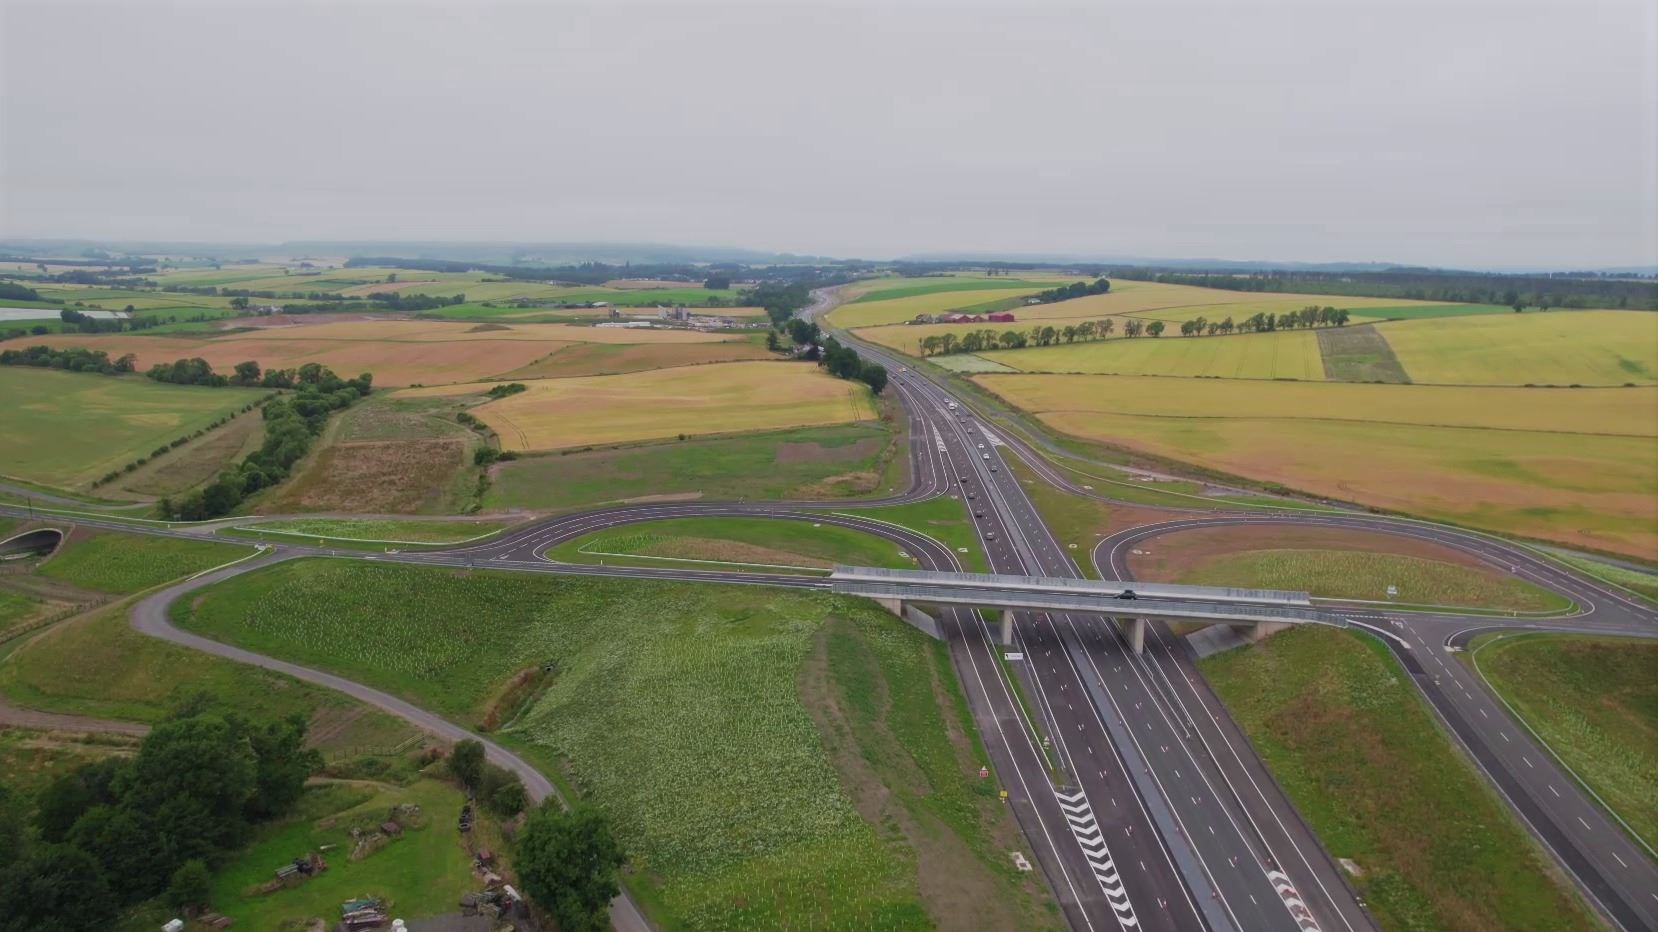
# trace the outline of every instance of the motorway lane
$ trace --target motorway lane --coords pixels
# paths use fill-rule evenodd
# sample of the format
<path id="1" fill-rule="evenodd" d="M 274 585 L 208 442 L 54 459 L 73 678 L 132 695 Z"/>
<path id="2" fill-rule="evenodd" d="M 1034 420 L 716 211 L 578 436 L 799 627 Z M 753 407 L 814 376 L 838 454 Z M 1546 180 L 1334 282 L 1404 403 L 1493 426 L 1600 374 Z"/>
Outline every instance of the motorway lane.
<path id="1" fill-rule="evenodd" d="M 1183 880 L 1187 911 L 1168 913 L 1175 921 L 1238 928 L 1318 928 L 1305 912 L 1298 919 L 1278 889 L 1304 886 L 1298 874 L 1316 882 L 1300 865 L 1273 858 L 1270 841 L 1260 836 L 1248 811 L 1234 805 L 1238 795 L 1197 744 L 1155 671 L 1143 669 L 1146 660 L 1134 657 L 1116 628 L 1097 616 L 1034 613 L 1018 625 L 1038 694 L 1051 713 L 1055 730 L 1080 740 L 1065 742 L 1082 785 L 1128 771 L 1129 793 L 1100 789 L 1089 796 L 1108 794 L 1117 805 L 1137 796 L 1139 811 L 1161 830 L 1160 857 L 1144 859 L 1149 874 L 1161 874 L 1163 892 L 1137 898 L 1165 911 L 1178 904 L 1171 888 Z M 958 416 L 956 424 L 994 510 L 1000 539 L 986 544 L 993 567 L 1000 572 L 1077 577 L 1076 565 L 1060 549 L 1011 475 L 1000 468 L 994 444 L 981 453 Z M 1331 928 L 1370 926 L 1345 887 L 1338 887 L 1355 919 L 1343 920 L 1344 910 L 1305 893 L 1294 897 L 1342 921 Z M 1120 844 L 1133 845 L 1135 835 L 1124 824 Z M 1310 835 L 1305 846 L 1322 855 Z"/>

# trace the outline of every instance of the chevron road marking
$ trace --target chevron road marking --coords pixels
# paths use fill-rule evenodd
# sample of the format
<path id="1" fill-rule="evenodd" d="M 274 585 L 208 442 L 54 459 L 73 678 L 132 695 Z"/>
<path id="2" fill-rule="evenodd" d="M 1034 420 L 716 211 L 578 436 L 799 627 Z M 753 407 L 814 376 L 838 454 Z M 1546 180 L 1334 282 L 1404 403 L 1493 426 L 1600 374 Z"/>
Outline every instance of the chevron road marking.
<path id="1" fill-rule="evenodd" d="M 1299 896 L 1289 877 L 1280 871 L 1272 870 L 1267 873 L 1268 878 L 1303 932 L 1320 932 L 1320 927 Z"/>
<path id="2" fill-rule="evenodd" d="M 1075 837 L 1120 924 L 1126 929 L 1138 928 L 1138 920 L 1116 867 L 1110 855 L 1096 819 L 1084 793 L 1079 790 L 1073 793 L 1063 793 L 1056 790 L 1055 795 Z"/>

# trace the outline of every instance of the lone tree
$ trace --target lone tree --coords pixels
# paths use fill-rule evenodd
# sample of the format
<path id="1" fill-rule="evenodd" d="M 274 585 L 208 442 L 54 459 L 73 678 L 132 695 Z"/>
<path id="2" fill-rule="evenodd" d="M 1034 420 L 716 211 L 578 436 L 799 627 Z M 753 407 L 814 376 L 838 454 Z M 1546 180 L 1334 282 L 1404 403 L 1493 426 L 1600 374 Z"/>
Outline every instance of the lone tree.
<path id="1" fill-rule="evenodd" d="M 449 770 L 468 788 L 476 788 L 479 784 L 483 771 L 485 750 L 480 741 L 467 739 L 457 743 L 452 750 L 449 763 Z"/>
<path id="2" fill-rule="evenodd" d="M 527 893 L 542 907 L 554 915 L 562 932 L 598 932 L 608 927 L 608 904 L 620 890 L 615 874 L 626 859 L 602 813 L 582 803 L 565 812 L 551 799 L 530 814 L 518 839 L 515 864 Z"/>

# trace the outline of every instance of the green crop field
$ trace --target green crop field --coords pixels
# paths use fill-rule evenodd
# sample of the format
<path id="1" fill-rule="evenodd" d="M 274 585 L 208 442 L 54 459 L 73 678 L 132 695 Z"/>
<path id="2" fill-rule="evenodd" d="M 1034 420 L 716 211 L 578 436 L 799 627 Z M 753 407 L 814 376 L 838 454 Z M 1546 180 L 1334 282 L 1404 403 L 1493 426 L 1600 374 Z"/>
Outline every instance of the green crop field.
<path id="1" fill-rule="evenodd" d="M 68 488 L 84 488 L 93 480 L 197 430 L 269 393 L 261 390 L 170 385 L 135 376 L 116 377 L 24 367 L 0 366 L 0 397 L 7 401 L 0 409 L 0 449 L 7 451 L 0 461 L 0 472 L 30 481 Z"/>
<path id="2" fill-rule="evenodd" d="M 1177 582 L 1198 585 L 1259 587 L 1307 592 L 1316 597 L 1386 601 L 1388 585 L 1398 589 L 1395 601 L 1406 604 L 1448 606 L 1523 611 L 1566 610 L 1570 604 L 1560 596 L 1517 578 L 1492 576 L 1463 566 L 1403 555 L 1353 551 L 1274 549 L 1243 551 L 1209 561 L 1183 574 Z"/>
<path id="3" fill-rule="evenodd" d="M 891 300 L 951 292 L 966 291 L 1019 290 L 1034 293 L 1076 280 L 1071 278 L 1058 278 L 1038 279 L 987 277 L 953 278 L 931 280 L 923 279 L 920 284 L 914 284 L 915 279 L 895 279 L 883 280 L 883 284 L 890 282 L 891 287 L 873 287 L 857 297 L 852 303 L 860 303 Z"/>
<path id="4" fill-rule="evenodd" d="M 968 866 L 992 888 L 985 901 L 1024 919 L 1005 894 L 1024 882 L 985 838 L 1004 813 L 991 796 L 981 796 L 972 758 L 948 747 L 944 720 L 967 729 L 951 684 L 926 685 L 941 656 L 933 643 L 869 604 L 819 594 L 740 587 L 462 572 L 376 564 L 307 561 L 276 566 L 209 589 L 197 605 L 175 608 L 185 627 L 296 661 L 339 670 L 465 721 L 479 715 L 503 682 L 522 669 L 554 670 L 542 693 L 504 729 L 503 736 L 611 814 L 646 905 L 670 928 L 764 928 L 803 920 L 826 927 L 885 928 L 927 926 L 931 907 L 917 888 L 917 856 L 929 850 L 890 829 L 879 831 L 861 816 L 851 792 L 889 793 L 879 786 L 848 789 L 802 696 L 803 674 L 826 623 L 839 618 L 866 647 L 849 675 L 879 673 L 875 687 L 906 707 L 890 725 L 902 735 L 932 735 L 917 747 L 883 745 L 908 775 L 906 796 L 954 831 L 943 841 L 972 851 Z"/>
<path id="5" fill-rule="evenodd" d="M 778 567 L 793 571 L 801 569 L 826 569 L 836 563 L 913 569 L 917 564 L 913 558 L 900 555 L 899 549 L 888 541 L 846 527 L 802 521 L 749 518 L 676 518 L 626 525 L 590 534 L 562 544 L 548 553 L 552 558 L 569 562 L 626 563 L 657 566 L 711 561 L 757 567 Z"/>
<path id="6" fill-rule="evenodd" d="M 1413 382 L 1447 384 L 1643 385 L 1658 382 L 1658 313 L 1643 311 L 1566 311 L 1556 312 L 1443 318 L 1387 324 L 1379 328 Z"/>
<path id="7" fill-rule="evenodd" d="M 870 425 L 780 431 L 733 437 L 665 443 L 629 448 L 527 458 L 495 467 L 494 482 L 483 500 L 487 509 L 517 508 L 551 510 L 650 497 L 722 500 L 810 497 L 834 498 L 880 491 L 880 459 L 891 438 L 885 427 Z"/>
<path id="8" fill-rule="evenodd" d="M 1094 374 L 1200 376 L 1221 378 L 1323 380 L 1325 375 L 1316 333 L 1304 330 L 1254 334 L 1188 337 L 1174 336 L 1115 339 L 980 354 L 988 360 L 1026 372 L 1062 372 Z"/>
<path id="9" fill-rule="evenodd" d="M 1405 675 L 1380 645 L 1345 631 L 1308 627 L 1283 632 L 1255 645 L 1205 658 L 1199 665 L 1280 784 L 1332 856 L 1352 859 L 1364 873 L 1350 880 L 1384 929 L 1445 928 L 1532 930 L 1592 929 L 1598 927 L 1574 892 L 1565 887 L 1509 811 L 1447 739 Z"/>
<path id="10" fill-rule="evenodd" d="M 1648 844 L 1658 844 L 1658 674 L 1658 644 L 1635 639 L 1529 634 L 1481 638 L 1472 651 L 1462 655 L 1565 763 Z"/>
<path id="11" fill-rule="evenodd" d="M 39 567 L 40 574 L 86 589 L 115 594 L 133 593 L 251 555 L 254 551 L 248 547 L 206 540 L 187 540 L 82 529 Z"/>

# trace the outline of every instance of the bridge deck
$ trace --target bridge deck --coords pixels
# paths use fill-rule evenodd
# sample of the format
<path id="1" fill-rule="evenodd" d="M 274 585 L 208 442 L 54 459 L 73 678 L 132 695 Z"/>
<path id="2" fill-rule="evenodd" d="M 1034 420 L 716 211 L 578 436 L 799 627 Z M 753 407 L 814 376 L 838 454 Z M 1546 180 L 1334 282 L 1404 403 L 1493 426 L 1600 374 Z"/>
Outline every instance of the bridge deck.
<path id="1" fill-rule="evenodd" d="M 982 588 L 1006 592 L 1021 592 L 1070 595 L 1114 599 L 1126 590 L 1133 590 L 1140 598 L 1188 602 L 1225 603 L 1231 602 L 1260 605 L 1311 606 L 1308 593 L 1281 590 L 1179 585 L 1153 583 L 1108 581 L 1074 578 L 893 569 L 836 565 L 830 577 L 833 583 L 924 585 L 959 589 Z"/>

